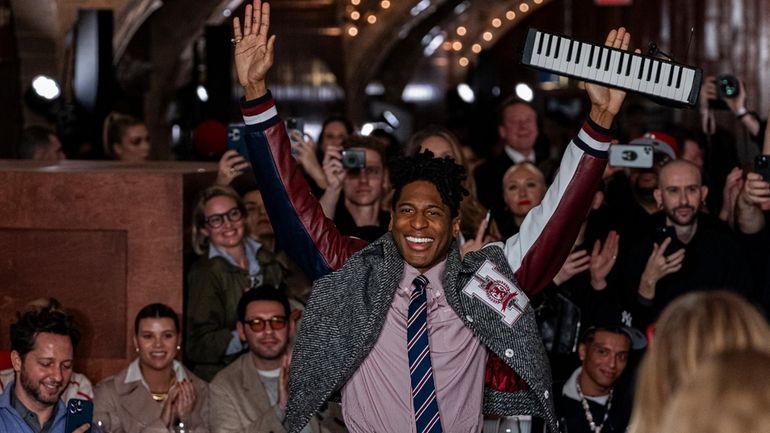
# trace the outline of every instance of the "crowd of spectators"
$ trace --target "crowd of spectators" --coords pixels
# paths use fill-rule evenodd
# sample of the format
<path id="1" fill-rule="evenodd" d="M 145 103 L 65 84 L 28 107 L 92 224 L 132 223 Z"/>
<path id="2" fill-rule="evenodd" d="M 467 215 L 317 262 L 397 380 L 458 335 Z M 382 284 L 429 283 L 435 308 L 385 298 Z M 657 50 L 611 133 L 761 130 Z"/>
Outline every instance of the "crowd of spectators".
<path id="1" fill-rule="evenodd" d="M 427 318 L 433 361 L 424 379 L 439 401 L 435 419 L 422 428 L 419 412 L 410 423 L 421 431 L 493 430 L 505 420 L 569 432 L 739 431 L 765 431 L 767 394 L 754 379 L 764 377 L 770 351 L 770 332 L 765 317 L 770 311 L 770 229 L 765 222 L 770 205 L 770 182 L 752 166 L 723 164 L 738 159 L 734 153 L 715 162 L 725 151 L 710 102 L 719 98 L 714 77 L 706 77 L 700 94 L 701 131 L 650 131 L 630 142 L 653 149 L 651 167 L 607 166 L 601 175 L 574 180 L 572 171 L 587 158 L 607 157 L 603 141 L 610 129 L 592 114 L 563 156 L 561 169 L 552 176 L 553 157 L 539 130 L 537 108 L 513 97 L 499 105 L 500 155 L 471 166 L 467 146 L 448 130 L 435 126 L 415 133 L 403 149 L 404 159 L 392 158 L 400 145 L 378 137 L 358 135 L 349 119 L 334 114 L 325 121 L 317 142 L 282 126 L 263 79 L 272 61 L 274 37 L 267 38 L 267 9 L 257 1 L 248 7 L 243 30 L 235 19 L 236 65 L 246 96 L 242 108 L 251 146 L 271 146 L 277 177 L 301 169 L 280 191 L 261 181 L 262 190 L 235 191 L 231 186 L 239 176 L 267 177 L 250 157 L 229 149 L 220 158 L 216 183 L 200 193 L 193 210 L 192 244 L 199 257 L 189 269 L 182 313 L 162 304 L 149 304 L 136 313 L 133 341 L 137 357 L 123 370 L 92 387 L 87 378 L 72 371 L 79 335 L 71 316 L 54 299 L 32 304 L 11 328 L 11 369 L 0 372 L 0 431 L 63 431 L 67 399 L 94 400 L 94 426 L 105 432 L 166 431 L 170 428 L 198 432 L 341 432 L 401 428 L 404 405 L 411 414 L 421 388 L 404 397 L 398 393 L 410 379 L 397 373 L 414 362 L 406 352 L 406 311 L 413 322 L 409 293 L 414 276 L 427 275 Z M 459 283 L 444 276 L 480 258 L 513 283 L 522 306 L 523 326 L 508 325 L 523 339 L 535 331 L 536 354 L 521 359 L 494 337 L 485 337 L 480 312 L 450 298 Z M 147 128 L 136 118 L 112 113 L 105 123 L 105 153 L 122 161 L 142 161 L 151 153 Z M 746 90 L 741 82 L 737 97 L 722 99 L 757 145 L 758 154 L 770 154 L 764 122 L 746 107 Z M 20 157 L 54 161 L 64 157 L 54 131 L 36 127 L 25 129 Z M 487 421 L 459 419 L 450 424 L 449 407 L 471 417 L 482 403 L 481 381 L 492 394 L 483 396 Z M 516 414 L 509 407 L 489 412 L 489 399 L 505 407 L 507 396 L 534 391 L 515 409 L 536 408 Z M 400 283 L 400 290 L 387 299 L 367 295 L 370 286 Z M 323 336 L 375 326 L 353 341 L 323 340 Z M 390 251 L 402 254 L 402 274 L 388 274 Z M 362 322 L 345 308 L 370 309 L 378 322 Z M 435 197 L 449 209 L 429 210 L 422 218 L 420 204 Z M 468 357 L 460 361 L 442 358 L 435 344 Z M 297 215 L 299 231 L 289 218 L 270 220 L 288 209 Z M 340 355 L 319 365 L 306 365 L 326 352 Z M 437 242 L 440 261 L 420 262 L 434 247 Z M 356 299 L 331 303 L 335 289 Z M 724 429 L 697 414 L 717 413 Z M 272 128 L 280 138 L 274 143 L 260 132 Z M 589 91 L 593 109 L 601 105 L 593 87 Z M 377 247 L 386 252 L 382 262 L 372 262 Z M 390 352 L 400 331 L 404 348 Z M 505 289 L 488 282 L 486 295 Z M 629 45 L 618 30 L 617 49 Z M 381 406 L 382 399 L 394 395 L 393 405 Z M 291 361 L 295 340 L 300 360 Z M 329 366 L 351 370 L 327 374 Z M 398 236 L 408 230 L 431 234 Z M 530 253 L 545 244 L 553 251 Z M 444 228 L 454 236 L 439 240 Z M 538 349 L 549 362 L 539 364 Z M 313 358 L 307 352 L 325 345 Z M 595 184 L 575 190 L 577 182 Z M 261 66 L 257 76 L 248 64 Z"/>

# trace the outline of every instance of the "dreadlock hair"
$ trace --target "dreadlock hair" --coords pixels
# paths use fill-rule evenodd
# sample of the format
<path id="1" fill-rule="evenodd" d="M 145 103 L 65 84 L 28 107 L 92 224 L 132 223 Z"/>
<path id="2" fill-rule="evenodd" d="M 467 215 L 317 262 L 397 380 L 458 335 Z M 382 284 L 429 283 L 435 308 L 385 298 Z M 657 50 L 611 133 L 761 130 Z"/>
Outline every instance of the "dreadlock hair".
<path id="1" fill-rule="evenodd" d="M 432 183 L 437 189 L 442 198 L 442 202 L 449 207 L 453 218 L 459 216 L 459 208 L 464 196 L 470 193 L 462 186 L 467 176 L 465 168 L 457 163 L 451 157 L 435 158 L 431 151 L 427 150 L 411 156 L 398 158 L 390 167 L 390 176 L 394 191 L 392 202 L 392 209 L 395 210 L 403 188 L 408 184 L 418 181 L 426 181 Z"/>

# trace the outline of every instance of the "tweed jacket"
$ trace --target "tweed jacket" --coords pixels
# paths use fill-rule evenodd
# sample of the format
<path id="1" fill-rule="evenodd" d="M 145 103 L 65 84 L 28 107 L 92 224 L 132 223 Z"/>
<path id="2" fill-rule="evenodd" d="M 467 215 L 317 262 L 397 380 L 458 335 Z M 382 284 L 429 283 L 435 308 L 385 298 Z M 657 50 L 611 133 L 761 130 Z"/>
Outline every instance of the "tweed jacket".
<path id="1" fill-rule="evenodd" d="M 290 399 L 286 417 L 290 432 L 296 432 L 320 406 L 345 384 L 371 350 L 378 337 L 398 286 L 405 264 L 395 245 L 391 234 L 387 234 L 351 257 L 343 268 L 317 281 L 307 305 L 294 350 L 290 382 Z M 500 245 L 491 245 L 468 255 L 461 262 L 457 243 L 453 243 L 447 261 L 443 283 L 447 302 L 479 340 L 508 364 L 527 382 L 529 389 L 512 393 L 489 391 L 485 396 L 484 413 L 501 415 L 528 414 L 543 417 L 555 430 L 556 424 L 550 396 L 551 383 L 550 370 L 531 306 L 526 307 L 524 313 L 512 328 L 507 326 L 496 312 L 478 300 L 463 294 L 462 290 L 487 259 L 509 280 L 515 280 Z"/>
<path id="2" fill-rule="evenodd" d="M 218 373 L 209 386 L 210 392 L 210 420 L 212 433 L 286 433 L 282 423 L 270 403 L 269 399 L 250 354 L 245 353 L 227 367 Z M 344 431 L 332 416 L 326 416 L 323 426 L 317 416 L 310 419 L 310 426 L 314 433 L 325 432 L 323 433 Z"/>
<path id="3" fill-rule="evenodd" d="M 161 414 L 162 404 L 154 401 L 149 391 L 139 380 L 126 382 L 128 368 L 119 373 L 104 380 L 97 385 L 94 390 L 94 420 L 102 420 L 110 433 L 168 433 L 168 427 L 163 424 L 160 418 Z M 197 395 L 195 406 L 191 414 L 182 420 L 192 433 L 209 433 L 208 417 L 209 411 L 208 384 L 185 369 L 185 375 L 193 384 Z"/>
<path id="4" fill-rule="evenodd" d="M 345 271 L 317 282 L 303 319 L 293 360 L 287 421 L 291 433 L 296 432 L 324 400 L 340 389 L 368 353 L 379 335 L 383 320 L 403 271 L 403 259 L 393 245 L 391 235 L 386 235 L 364 251 L 354 256 L 365 244 L 359 240 L 341 236 L 332 222 L 325 218 L 291 155 L 289 141 L 269 91 L 265 97 L 252 101 L 242 101 L 248 156 L 258 180 L 277 239 L 283 240 L 286 250 L 311 278 L 319 278 L 345 266 Z M 474 299 L 458 294 L 479 267 L 489 261 L 517 289 L 531 296 L 542 290 L 554 277 L 568 256 L 604 170 L 610 138 L 609 132 L 588 120 L 567 148 L 557 176 L 540 206 L 532 210 L 523 223 L 521 232 L 508 240 L 466 257 L 467 264 L 460 262 L 456 244 L 450 249 L 444 286 L 448 298 L 453 293 L 452 308 L 483 343 L 504 361 L 499 364 L 511 374 L 516 373 L 526 382 L 528 391 L 515 393 L 503 386 L 485 393 L 485 411 L 490 414 L 533 413 L 544 417 L 553 431 L 555 426 L 549 387 L 548 368 L 529 306 L 514 327 L 506 329 L 496 312 Z M 318 353 L 313 345 L 323 345 Z M 517 355 L 517 350 L 533 354 Z M 300 364 L 313 367 L 304 369 Z"/>

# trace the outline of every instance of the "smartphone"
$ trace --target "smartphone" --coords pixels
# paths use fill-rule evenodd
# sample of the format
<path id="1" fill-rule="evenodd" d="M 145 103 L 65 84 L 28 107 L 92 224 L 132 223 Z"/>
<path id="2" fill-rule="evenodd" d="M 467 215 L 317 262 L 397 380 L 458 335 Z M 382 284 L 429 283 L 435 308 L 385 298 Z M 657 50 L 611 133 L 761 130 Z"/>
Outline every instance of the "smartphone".
<path id="1" fill-rule="evenodd" d="M 66 411 L 65 433 L 71 433 L 84 424 L 92 424 L 93 416 L 93 402 L 89 400 L 77 399 L 70 399 L 67 404 Z M 92 429 L 90 427 L 85 433 L 91 433 Z"/>
<path id="2" fill-rule="evenodd" d="M 242 123 L 232 123 L 228 125 L 227 136 L 228 141 L 227 142 L 228 149 L 236 150 L 241 155 L 248 159 L 250 158 L 246 147 L 245 138 L 245 125 Z"/>
<path id="3" fill-rule="evenodd" d="M 653 149 L 651 145 L 612 144 L 609 150 L 609 165 L 617 167 L 644 168 L 651 168 L 653 165 Z"/>
<path id="4" fill-rule="evenodd" d="M 665 256 L 668 256 L 674 253 L 684 247 L 680 240 L 679 242 L 674 226 L 656 227 L 655 239 L 655 243 L 660 246 L 666 238 L 672 238 L 664 253 Z"/>
<path id="5" fill-rule="evenodd" d="M 761 175 L 764 181 L 770 182 L 770 155 L 757 155 L 755 158 L 755 172 Z"/>
<path id="6" fill-rule="evenodd" d="M 293 147 L 299 145 L 299 139 L 296 137 L 302 137 L 304 134 L 304 122 L 302 118 L 288 118 L 285 122 L 286 129 Z"/>

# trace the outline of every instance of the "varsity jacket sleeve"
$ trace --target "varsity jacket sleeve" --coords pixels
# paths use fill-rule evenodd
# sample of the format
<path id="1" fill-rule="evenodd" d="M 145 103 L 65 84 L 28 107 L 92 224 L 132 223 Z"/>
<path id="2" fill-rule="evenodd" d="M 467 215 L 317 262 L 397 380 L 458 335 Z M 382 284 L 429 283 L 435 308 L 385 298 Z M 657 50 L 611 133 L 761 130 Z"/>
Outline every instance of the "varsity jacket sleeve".
<path id="1" fill-rule="evenodd" d="M 545 195 L 540 205 L 532 209 L 525 218 L 518 233 L 506 240 L 504 247 L 505 255 L 521 289 L 531 297 L 543 290 L 552 280 L 564 263 L 571 250 L 579 232 L 582 223 L 587 216 L 593 196 L 597 189 L 606 165 L 611 136 L 610 131 L 596 124 L 588 118 L 578 134 L 568 146 L 561 161 L 558 173 Z"/>
<path id="2" fill-rule="evenodd" d="M 312 194 L 299 166 L 291 154 L 291 145 L 284 124 L 278 116 L 272 95 L 268 92 L 265 96 L 251 101 L 241 100 L 241 109 L 245 125 L 245 140 L 249 159 L 265 204 L 266 209 L 277 239 L 289 256 L 297 263 L 310 279 L 314 280 L 341 267 L 352 254 L 366 245 L 366 241 L 341 235 L 332 221 L 324 216 L 321 206 Z"/>

